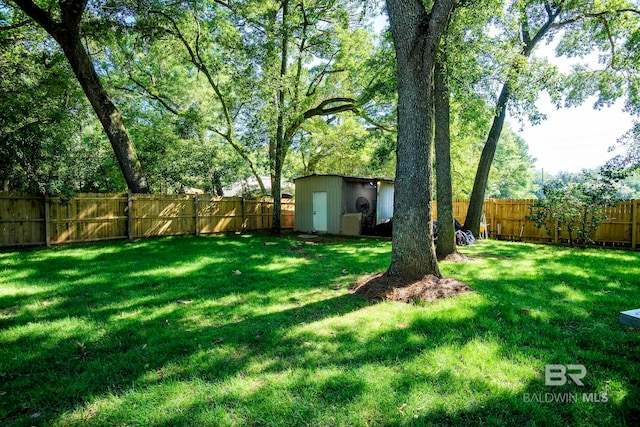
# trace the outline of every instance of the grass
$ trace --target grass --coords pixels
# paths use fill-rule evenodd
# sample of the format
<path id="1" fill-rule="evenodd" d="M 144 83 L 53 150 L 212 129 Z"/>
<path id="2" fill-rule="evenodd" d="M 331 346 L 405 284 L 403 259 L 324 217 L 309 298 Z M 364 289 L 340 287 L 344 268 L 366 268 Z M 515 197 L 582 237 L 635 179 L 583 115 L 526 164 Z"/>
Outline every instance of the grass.
<path id="1" fill-rule="evenodd" d="M 348 293 L 348 285 L 362 275 L 384 269 L 390 263 L 390 241 L 330 239 L 316 245 L 301 245 L 292 235 L 277 240 L 261 235 L 173 238 L 6 252 L 0 252 L 0 425 L 125 425 L 130 426 L 231 425 L 298 426 L 367 425 L 608 425 L 637 425 L 640 421 L 640 332 L 618 323 L 618 311 L 639 307 L 640 253 L 573 249 L 484 240 L 462 251 L 479 259 L 466 263 L 440 263 L 444 274 L 464 281 L 478 292 L 429 304 L 369 303 Z M 583 364 L 587 370 L 583 385 L 545 386 L 546 364 Z M 607 402 L 583 402 L 583 393 L 599 398 L 606 393 Z M 567 396 L 576 396 L 576 402 L 558 402 Z"/>

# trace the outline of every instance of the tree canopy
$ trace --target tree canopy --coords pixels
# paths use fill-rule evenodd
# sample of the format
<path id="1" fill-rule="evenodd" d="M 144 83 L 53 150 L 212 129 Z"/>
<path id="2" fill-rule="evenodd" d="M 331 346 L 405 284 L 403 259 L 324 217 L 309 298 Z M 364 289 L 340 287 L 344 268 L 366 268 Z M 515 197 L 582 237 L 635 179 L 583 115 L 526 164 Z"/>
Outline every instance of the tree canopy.
<path id="1" fill-rule="evenodd" d="M 397 224 L 412 216 L 424 228 L 427 201 L 433 199 L 431 168 L 444 172 L 435 182 L 448 190 L 437 197 L 471 198 L 476 212 L 485 196 L 519 198 L 541 194 L 526 143 L 504 124 L 507 113 L 535 123 L 545 119 L 534 106 L 539 94 L 545 90 L 559 107 L 577 105 L 595 95 L 597 108 L 624 98 L 626 111 L 640 115 L 639 81 L 640 15 L 636 3 L 625 0 L 580 1 L 484 0 L 476 2 L 412 1 L 367 2 L 328 0 L 214 1 L 165 2 L 159 0 L 90 2 L 84 1 L 0 0 L 0 73 L 3 87 L 0 114 L 0 177 L 3 189 L 55 193 L 82 191 L 132 191 L 177 192 L 190 186 L 221 195 L 225 186 L 252 175 L 275 198 L 274 233 L 279 231 L 280 182 L 312 172 L 397 177 Z M 610 174 L 628 174 L 640 168 L 640 128 L 637 124 L 622 140 L 630 150 L 608 164 Z M 575 58 L 598 54 L 598 66 L 578 64 L 567 74 L 535 54 L 537 46 L 556 40 L 558 55 Z M 430 155 L 439 117 L 447 126 L 448 145 L 441 160 Z M 434 99 L 435 88 L 429 82 L 439 59 L 446 88 Z M 408 83 L 420 96 L 405 104 Z M 390 16 L 391 28 L 380 31 L 381 16 Z M 393 271 L 411 271 L 394 256 Z M 426 227 L 418 246 L 430 245 Z M 408 40 L 407 27 L 416 29 L 415 39 Z M 473 229 L 475 219 L 467 217 L 467 225 Z M 425 121 L 423 129 L 415 127 L 415 121 Z M 408 201 L 421 207 L 413 213 Z M 412 197 L 403 201 L 403 191 Z"/>

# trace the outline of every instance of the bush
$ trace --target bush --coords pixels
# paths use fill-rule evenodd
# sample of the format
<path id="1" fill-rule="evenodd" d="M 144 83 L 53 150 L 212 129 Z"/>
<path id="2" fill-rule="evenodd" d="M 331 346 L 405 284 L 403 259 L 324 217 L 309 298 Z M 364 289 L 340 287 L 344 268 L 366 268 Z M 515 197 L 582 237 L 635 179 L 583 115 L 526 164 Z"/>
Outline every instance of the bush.
<path id="1" fill-rule="evenodd" d="M 549 235 L 556 231 L 560 234 L 564 228 L 568 233 L 570 246 L 578 245 L 585 246 L 593 242 L 592 235 L 603 221 L 609 219 L 604 209 L 617 203 L 615 182 L 599 173 L 593 173 L 583 172 L 578 181 L 567 183 L 555 181 L 543 186 L 543 197 L 535 202 L 531 207 L 532 213 L 526 218 L 535 222 L 538 228 L 546 228 Z"/>

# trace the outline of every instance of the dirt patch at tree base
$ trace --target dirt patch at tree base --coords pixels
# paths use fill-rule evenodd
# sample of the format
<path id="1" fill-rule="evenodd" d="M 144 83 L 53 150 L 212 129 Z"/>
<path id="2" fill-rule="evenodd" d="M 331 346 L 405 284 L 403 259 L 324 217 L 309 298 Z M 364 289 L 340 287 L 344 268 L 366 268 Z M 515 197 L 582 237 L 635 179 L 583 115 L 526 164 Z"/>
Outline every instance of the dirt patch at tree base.
<path id="1" fill-rule="evenodd" d="M 459 295 L 474 290 L 461 281 L 451 278 L 441 278 L 431 275 L 427 275 L 420 279 L 412 279 L 404 277 L 392 276 L 386 275 L 386 272 L 380 272 L 361 279 L 354 283 L 350 288 L 351 292 L 364 298 L 371 301 L 377 301 L 388 300 L 408 303 L 414 301 L 426 301 L 431 302 L 440 299 Z"/>
<path id="2" fill-rule="evenodd" d="M 470 257 L 465 255 L 458 252 L 455 252 L 455 253 L 447 255 L 443 260 L 442 258 L 443 261 L 458 262 L 468 262 L 477 260 L 476 258 Z"/>

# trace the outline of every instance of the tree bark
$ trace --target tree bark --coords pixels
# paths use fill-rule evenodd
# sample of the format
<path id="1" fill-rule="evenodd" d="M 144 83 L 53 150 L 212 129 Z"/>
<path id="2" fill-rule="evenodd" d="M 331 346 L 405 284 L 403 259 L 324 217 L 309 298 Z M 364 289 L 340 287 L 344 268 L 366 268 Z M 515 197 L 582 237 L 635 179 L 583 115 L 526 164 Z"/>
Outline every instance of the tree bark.
<path id="1" fill-rule="evenodd" d="M 281 85 L 277 95 L 277 119 L 275 141 L 275 146 L 270 147 L 272 196 L 274 204 L 271 233 L 273 235 L 281 235 L 281 184 L 283 163 L 286 152 L 284 146 L 285 142 L 285 127 L 284 123 L 285 107 L 285 95 L 284 80 L 287 74 L 289 31 L 287 27 L 288 9 L 288 0 L 284 0 L 282 4 L 282 27 L 280 77 L 281 81 Z"/>
<path id="2" fill-rule="evenodd" d="M 469 206 L 465 220 L 464 227 L 472 232 L 473 236 L 478 236 L 483 207 L 485 192 L 487 185 L 491 166 L 497 148 L 497 144 L 506 118 L 506 107 L 509 97 L 509 84 L 505 83 L 501 91 L 496 108 L 497 113 L 494 118 L 493 123 L 482 151 L 478 166 L 470 199 Z"/>
<path id="3" fill-rule="evenodd" d="M 60 22 L 55 22 L 49 12 L 42 9 L 30 0 L 14 0 L 15 4 L 52 36 L 61 47 L 77 79 L 98 117 L 109 139 L 115 155 L 128 187 L 134 193 L 148 193 L 148 186 L 140 164 L 134 144 L 125 127 L 121 113 L 113 103 L 101 83 L 89 56 L 80 38 L 79 27 L 86 5 L 86 0 L 70 0 L 60 3 Z"/>
<path id="4" fill-rule="evenodd" d="M 434 101 L 435 123 L 435 154 L 438 232 L 438 241 L 436 247 L 436 255 L 439 260 L 457 252 L 456 246 L 453 207 L 453 196 L 451 175 L 450 108 L 449 88 L 447 82 L 446 57 L 446 46 L 442 46 L 441 54 L 436 60 L 434 72 Z"/>
<path id="5" fill-rule="evenodd" d="M 497 102 L 494 119 L 480 158 L 475 178 L 464 227 L 472 232 L 474 236 L 478 236 L 488 178 L 500 135 L 506 118 L 506 107 L 511 95 L 510 83 L 508 77 L 503 86 Z M 527 15 L 526 8 L 522 8 L 521 15 L 520 31 L 523 43 L 520 54 L 528 60 L 537 44 L 542 40 L 553 27 L 555 21 L 565 6 L 563 2 L 559 2 L 553 9 L 548 3 L 546 9 L 547 17 L 545 22 L 532 36 Z M 517 63 L 510 68 L 516 74 L 521 71 Z"/>
<path id="6" fill-rule="evenodd" d="M 398 94 L 398 133 L 394 209 L 394 228 L 392 244 L 392 259 L 387 274 L 396 276 L 419 277 L 430 274 L 440 277 L 432 237 L 431 216 L 432 182 L 431 169 L 434 132 L 433 115 L 433 74 L 436 50 L 454 6 L 454 0 L 435 1 L 430 14 L 426 10 L 421 0 L 387 0 L 387 7 L 397 60 Z"/>
<path id="7" fill-rule="evenodd" d="M 125 126 L 121 113 L 111 100 L 109 96 L 101 84 L 89 56 L 79 38 L 67 40 L 60 36 L 58 40 L 81 86 L 98 117 L 107 135 L 128 187 L 134 193 L 148 193 L 148 187 L 146 179 L 142 172 L 142 168 L 133 142 Z"/>

